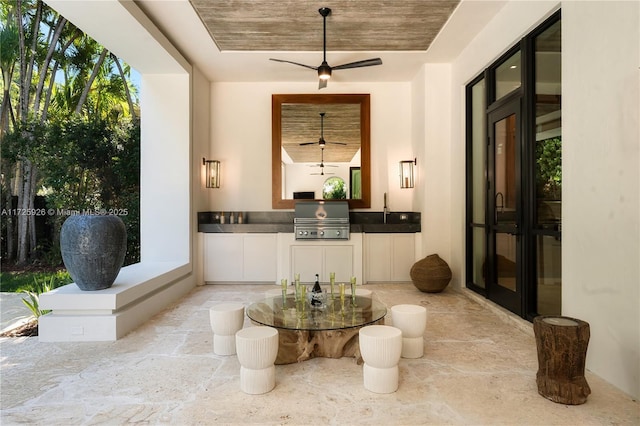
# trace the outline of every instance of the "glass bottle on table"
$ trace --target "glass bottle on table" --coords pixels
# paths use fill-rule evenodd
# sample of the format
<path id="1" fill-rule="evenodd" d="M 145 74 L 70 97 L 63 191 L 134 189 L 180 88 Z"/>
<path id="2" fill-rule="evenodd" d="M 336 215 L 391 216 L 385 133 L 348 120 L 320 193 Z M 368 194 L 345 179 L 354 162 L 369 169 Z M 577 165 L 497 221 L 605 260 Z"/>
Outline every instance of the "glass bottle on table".
<path id="1" fill-rule="evenodd" d="M 323 302 L 322 301 L 322 289 L 319 282 L 319 274 L 315 274 L 315 282 L 313 288 L 312 287 L 311 304 L 313 306 L 321 306 Z"/>

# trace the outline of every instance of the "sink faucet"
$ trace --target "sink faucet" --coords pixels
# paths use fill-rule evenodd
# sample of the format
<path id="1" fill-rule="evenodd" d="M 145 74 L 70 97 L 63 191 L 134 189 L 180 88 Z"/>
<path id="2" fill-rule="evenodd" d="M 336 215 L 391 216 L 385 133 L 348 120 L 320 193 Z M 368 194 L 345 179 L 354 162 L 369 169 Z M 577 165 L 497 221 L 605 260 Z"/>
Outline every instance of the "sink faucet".
<path id="1" fill-rule="evenodd" d="M 386 224 L 387 222 L 387 217 L 390 212 L 387 206 L 387 194 L 385 191 L 384 196 L 384 202 L 383 219 L 383 223 Z"/>

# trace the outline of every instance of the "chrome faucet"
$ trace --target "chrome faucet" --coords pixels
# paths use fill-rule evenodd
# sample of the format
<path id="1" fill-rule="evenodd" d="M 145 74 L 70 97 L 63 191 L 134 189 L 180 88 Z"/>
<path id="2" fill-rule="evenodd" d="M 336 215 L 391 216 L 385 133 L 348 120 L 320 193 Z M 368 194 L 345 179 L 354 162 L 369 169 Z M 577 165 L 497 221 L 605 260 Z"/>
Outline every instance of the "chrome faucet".
<path id="1" fill-rule="evenodd" d="M 383 223 L 386 224 L 387 222 L 387 217 L 390 212 L 387 206 L 387 194 L 385 191 L 384 196 L 384 202 L 383 219 Z"/>

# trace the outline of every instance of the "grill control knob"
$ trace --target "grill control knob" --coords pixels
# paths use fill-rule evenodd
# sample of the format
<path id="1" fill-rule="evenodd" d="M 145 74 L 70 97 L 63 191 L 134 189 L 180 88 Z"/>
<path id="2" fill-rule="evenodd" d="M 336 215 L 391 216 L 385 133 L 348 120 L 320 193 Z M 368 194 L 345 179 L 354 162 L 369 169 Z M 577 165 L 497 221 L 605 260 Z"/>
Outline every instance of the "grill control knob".
<path id="1" fill-rule="evenodd" d="M 308 235 L 308 231 L 304 231 L 304 234 L 305 236 Z"/>
<path id="2" fill-rule="evenodd" d="M 319 233 L 321 236 L 325 234 L 324 231 L 320 231 Z"/>
<path id="3" fill-rule="evenodd" d="M 336 230 L 336 235 L 339 236 L 341 232 L 338 230 L 337 232 Z"/>

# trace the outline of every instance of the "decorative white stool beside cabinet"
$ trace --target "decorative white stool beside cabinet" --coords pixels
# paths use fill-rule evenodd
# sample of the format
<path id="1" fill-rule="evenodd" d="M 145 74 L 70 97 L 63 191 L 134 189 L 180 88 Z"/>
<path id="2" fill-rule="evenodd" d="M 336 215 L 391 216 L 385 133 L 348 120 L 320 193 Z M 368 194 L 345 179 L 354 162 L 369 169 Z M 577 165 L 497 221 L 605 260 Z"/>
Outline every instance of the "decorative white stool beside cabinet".
<path id="1" fill-rule="evenodd" d="M 279 341 L 278 336 L 278 332 L 275 328 L 264 326 L 256 326 L 242 329 L 236 333 L 236 349 L 238 359 L 241 365 L 240 374 L 240 387 L 242 391 L 248 394 L 262 394 L 271 391 L 275 386 L 275 368 L 274 363 L 277 357 Z"/>
<path id="2" fill-rule="evenodd" d="M 424 340 L 423 335 L 426 328 L 426 322 L 427 312 L 425 307 L 417 305 L 407 304 L 400 304 L 391 307 L 391 316 L 394 327 L 399 328 L 402 332 L 402 358 L 421 358 L 424 354 Z"/>
<path id="3" fill-rule="evenodd" d="M 221 303 L 210 308 L 210 321 L 214 336 L 213 339 L 213 349 L 215 354 L 220 355 L 232 355 L 236 353 L 236 332 L 242 328 L 244 323 L 244 305 L 237 303 Z"/>
<path id="4" fill-rule="evenodd" d="M 364 387 L 371 392 L 380 393 L 391 393 L 396 391 L 398 387 L 399 372 L 398 365 L 402 350 L 402 333 L 400 329 L 394 327 L 383 325 L 372 325 L 363 327 L 359 332 L 359 342 L 361 355 L 364 362 L 363 369 Z"/>

